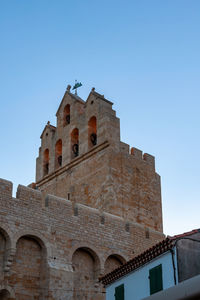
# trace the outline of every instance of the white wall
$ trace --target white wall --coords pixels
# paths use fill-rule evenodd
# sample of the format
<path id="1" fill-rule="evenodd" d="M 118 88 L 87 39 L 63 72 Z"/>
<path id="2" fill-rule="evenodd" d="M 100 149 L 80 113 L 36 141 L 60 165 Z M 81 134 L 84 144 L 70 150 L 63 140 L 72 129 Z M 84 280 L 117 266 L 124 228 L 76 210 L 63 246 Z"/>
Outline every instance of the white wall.
<path id="1" fill-rule="evenodd" d="M 164 289 L 168 288 L 174 285 L 174 272 L 172 262 L 172 257 L 170 252 L 168 251 L 144 266 L 132 272 L 108 286 L 106 288 L 106 300 L 115 300 L 114 293 L 115 295 L 115 287 L 119 286 L 120 284 L 124 284 L 125 300 L 139 300 L 150 295 L 149 274 L 149 269 L 153 268 L 162 263 L 163 290 Z M 176 251 L 174 256 L 175 260 L 176 269 L 177 271 L 177 266 Z"/>

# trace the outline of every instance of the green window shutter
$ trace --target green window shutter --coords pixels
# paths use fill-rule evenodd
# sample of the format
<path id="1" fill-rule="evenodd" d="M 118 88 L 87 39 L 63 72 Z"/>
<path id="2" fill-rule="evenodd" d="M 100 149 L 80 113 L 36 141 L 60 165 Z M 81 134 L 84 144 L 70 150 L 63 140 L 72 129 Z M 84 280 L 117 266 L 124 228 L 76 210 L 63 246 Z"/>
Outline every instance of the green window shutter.
<path id="1" fill-rule="evenodd" d="M 124 284 L 123 284 L 119 285 L 119 286 L 115 288 L 115 300 L 124 300 Z"/>
<path id="2" fill-rule="evenodd" d="M 150 295 L 151 295 L 159 291 L 163 290 L 163 286 L 162 273 L 162 266 L 161 264 L 149 270 L 150 289 Z"/>

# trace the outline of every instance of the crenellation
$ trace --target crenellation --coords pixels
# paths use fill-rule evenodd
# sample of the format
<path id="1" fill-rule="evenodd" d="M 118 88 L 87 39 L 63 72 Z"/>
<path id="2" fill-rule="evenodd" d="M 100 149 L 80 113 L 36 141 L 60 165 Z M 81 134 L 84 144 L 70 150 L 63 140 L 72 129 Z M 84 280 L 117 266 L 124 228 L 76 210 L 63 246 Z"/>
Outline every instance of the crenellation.
<path id="1" fill-rule="evenodd" d="M 20 200 L 27 201 L 25 202 L 34 204 L 34 202 L 41 205 L 42 203 L 42 195 L 41 191 L 27 187 L 22 185 L 18 185 L 16 194 L 16 198 Z"/>
<path id="2" fill-rule="evenodd" d="M 44 206 L 48 207 L 49 212 L 53 211 L 54 209 L 59 210 L 64 213 L 62 214 L 64 215 L 67 209 L 67 214 L 72 216 L 73 214 L 73 203 L 70 201 L 64 198 L 58 197 L 54 195 L 47 194 L 45 197 L 45 201 L 46 205 Z"/>
<path id="3" fill-rule="evenodd" d="M 13 183 L 10 181 L 0 178 L 0 199 L 4 197 L 2 196 L 8 196 L 6 197 L 10 198 L 12 197 L 13 187 Z"/>
<path id="4" fill-rule="evenodd" d="M 132 147 L 131 150 L 131 156 L 132 154 L 135 158 L 139 159 L 143 159 L 143 155 L 142 151 L 134 147 Z"/>
<path id="5" fill-rule="evenodd" d="M 74 216 L 72 208 L 73 206 L 72 202 L 63 198 L 57 197 L 53 195 L 46 195 L 45 200 L 46 205 L 45 205 L 51 212 L 51 210 L 56 211 L 54 210 L 59 208 L 59 210 L 64 211 L 67 206 L 70 210 L 71 217 L 72 216 Z M 21 200 L 23 201 L 31 198 L 33 203 L 34 200 L 35 201 L 41 200 L 42 196 L 40 191 L 34 190 L 21 185 L 19 185 L 18 188 L 17 196 L 16 200 Z M 78 209 L 78 214 L 77 212 L 76 216 L 82 219 L 82 217 L 89 216 L 89 219 L 93 219 L 98 220 L 97 223 L 99 223 L 99 219 L 100 215 L 102 218 L 102 213 L 97 209 L 86 206 L 80 203 L 75 203 L 77 204 L 73 207 Z M 145 228 L 143 225 L 132 222 L 128 222 L 126 221 L 122 218 L 105 212 L 103 215 L 104 219 L 104 223 L 112 224 L 112 222 L 120 222 L 125 225 L 121 226 L 125 228 L 134 226 Z M 40 206 L 35 206 L 39 210 L 40 210 Z M 13 201 L 16 199 L 12 197 Z M 150 230 L 154 232 L 156 231 L 152 230 Z M 126 231 L 130 231 L 128 230 L 126 229 Z"/>
<path id="6" fill-rule="evenodd" d="M 144 161 L 148 163 L 149 165 L 153 167 L 154 171 L 155 169 L 155 157 L 147 153 L 144 153 L 143 157 Z"/>
<path id="7" fill-rule="evenodd" d="M 126 154 L 129 154 L 130 150 L 130 146 L 128 144 L 121 142 L 120 143 L 120 151 Z"/>

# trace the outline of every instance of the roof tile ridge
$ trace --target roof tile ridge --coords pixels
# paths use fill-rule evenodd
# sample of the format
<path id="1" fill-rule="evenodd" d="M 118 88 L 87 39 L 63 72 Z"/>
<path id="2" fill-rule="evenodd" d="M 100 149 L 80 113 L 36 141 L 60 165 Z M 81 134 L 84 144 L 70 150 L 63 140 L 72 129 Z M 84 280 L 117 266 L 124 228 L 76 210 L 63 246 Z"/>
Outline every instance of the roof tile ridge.
<path id="1" fill-rule="evenodd" d="M 173 245 L 172 240 L 168 237 L 166 237 L 166 238 L 149 248 L 144 251 L 138 255 L 112 271 L 105 275 L 100 277 L 99 280 L 103 282 L 105 285 L 105 282 L 112 282 L 120 277 L 119 273 L 123 274 L 120 276 L 123 276 L 148 262 L 152 259 L 162 254 L 168 250 L 170 250 Z"/>
<path id="2" fill-rule="evenodd" d="M 172 236 L 168 236 L 169 239 L 174 240 L 187 236 L 193 234 L 200 232 L 200 229 L 193 229 L 193 230 L 180 234 Z"/>

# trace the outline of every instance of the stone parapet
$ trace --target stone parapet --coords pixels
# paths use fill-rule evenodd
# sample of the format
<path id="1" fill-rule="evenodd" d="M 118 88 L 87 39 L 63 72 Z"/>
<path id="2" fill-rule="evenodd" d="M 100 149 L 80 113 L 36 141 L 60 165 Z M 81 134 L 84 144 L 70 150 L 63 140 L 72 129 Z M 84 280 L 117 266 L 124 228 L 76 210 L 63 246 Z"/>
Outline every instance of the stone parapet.
<path id="1" fill-rule="evenodd" d="M 88 255 L 94 256 L 96 273 L 93 292 L 98 294 L 99 299 L 104 299 L 103 288 L 98 282 L 98 277 L 108 271 L 111 263 L 123 262 L 144 250 L 163 238 L 163 234 L 150 228 L 148 238 L 146 236 L 146 229 L 144 225 L 129 221 L 127 226 L 127 220 L 119 216 L 113 215 L 85 205 L 80 203 L 75 204 L 71 201 L 57 196 L 45 194 L 40 191 L 20 185 L 18 186 L 16 198 L 11 198 L 12 190 L 12 183 L 1 179 L 0 184 L 1 197 L 0 204 L 0 237 L 5 240 L 5 256 L 4 269 L 0 269 L 4 273 L 4 277 L 1 277 L 2 284 L 6 282 L 9 287 L 20 294 L 20 277 L 19 282 L 13 281 L 14 275 L 18 269 L 20 264 L 29 264 L 20 266 L 31 270 L 31 263 L 36 264 L 30 252 L 25 251 L 24 246 L 29 247 L 29 245 L 40 263 L 43 286 L 41 292 L 49 296 L 43 296 L 43 299 L 60 299 L 59 297 L 66 294 L 68 288 L 68 295 L 75 295 L 77 286 L 74 277 L 75 276 L 77 255 L 81 257 L 85 255 L 86 259 L 90 259 Z M 30 255 L 29 259 L 19 259 L 20 252 L 23 256 Z M 38 258 L 42 250 L 41 259 Z M 33 268 L 32 273 L 37 272 Z M 50 287 L 47 282 L 51 282 Z M 36 287 L 39 283 L 35 282 Z M 56 283 L 59 279 L 59 285 Z"/>

